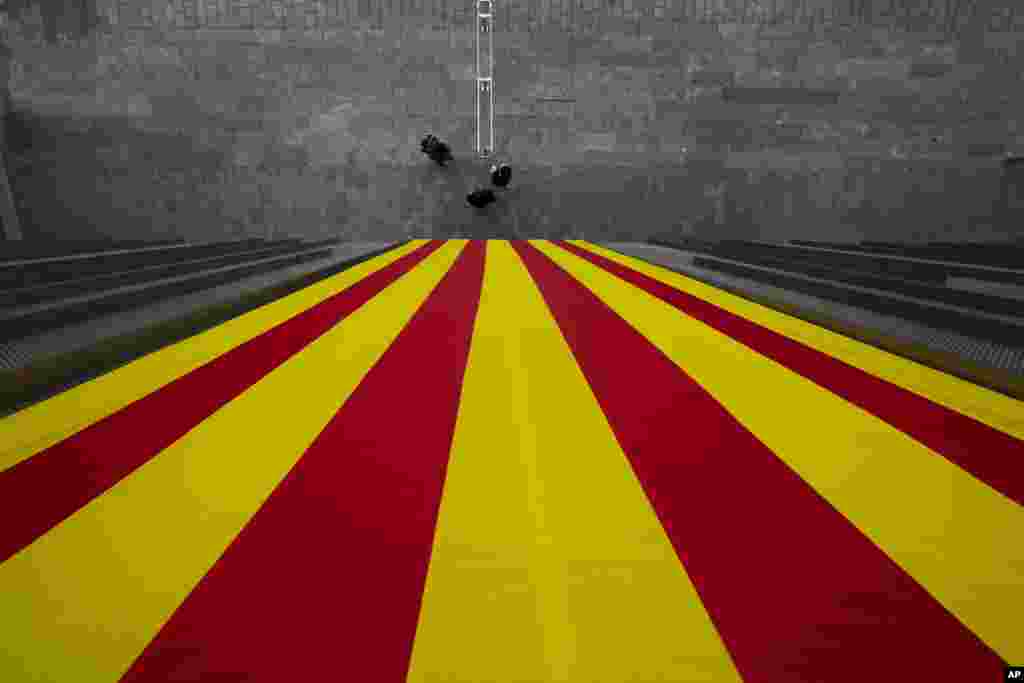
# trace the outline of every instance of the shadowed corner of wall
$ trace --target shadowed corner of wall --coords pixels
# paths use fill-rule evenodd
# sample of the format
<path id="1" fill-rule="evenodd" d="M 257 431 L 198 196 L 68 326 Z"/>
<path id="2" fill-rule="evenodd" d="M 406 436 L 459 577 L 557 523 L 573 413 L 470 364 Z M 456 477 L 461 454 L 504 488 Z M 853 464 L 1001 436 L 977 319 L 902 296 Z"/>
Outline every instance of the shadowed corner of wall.
<path id="1" fill-rule="evenodd" d="M 10 186 L 7 168 L 7 143 L 8 139 L 7 126 L 11 110 L 10 83 L 10 67 L 12 53 L 6 45 L 0 42 L 0 224 L 2 224 L 2 235 L 4 240 L 21 240 L 23 236 L 19 217 Z"/>

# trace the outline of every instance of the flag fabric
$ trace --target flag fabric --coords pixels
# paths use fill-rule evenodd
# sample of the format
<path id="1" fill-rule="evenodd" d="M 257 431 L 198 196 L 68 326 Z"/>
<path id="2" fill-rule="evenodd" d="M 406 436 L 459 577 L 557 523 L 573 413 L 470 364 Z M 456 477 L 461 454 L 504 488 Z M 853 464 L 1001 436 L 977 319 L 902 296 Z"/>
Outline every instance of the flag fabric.
<path id="1" fill-rule="evenodd" d="M 947 681 L 999 680 L 1005 666 L 1024 661 L 1020 619 L 1024 595 L 1024 403 L 586 241 L 420 241 L 404 244 L 367 262 L 0 420 L 0 681 L 85 683 L 207 681 L 509 682 L 833 682 L 910 679 L 926 671 Z"/>

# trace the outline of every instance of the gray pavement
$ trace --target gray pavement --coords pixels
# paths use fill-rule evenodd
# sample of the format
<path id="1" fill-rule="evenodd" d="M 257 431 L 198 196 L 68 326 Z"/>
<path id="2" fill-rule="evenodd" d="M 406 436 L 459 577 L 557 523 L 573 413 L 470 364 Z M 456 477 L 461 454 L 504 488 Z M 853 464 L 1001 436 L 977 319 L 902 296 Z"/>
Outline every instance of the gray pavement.
<path id="1" fill-rule="evenodd" d="M 185 316 L 203 308 L 231 302 L 248 294 L 330 266 L 358 258 L 366 254 L 384 249 L 391 243 L 385 242 L 341 243 L 333 247 L 330 256 L 247 278 L 207 290 L 168 299 L 152 305 L 123 311 L 0 345 L 0 369 L 19 369 L 46 358 L 85 349 L 105 340 L 132 333 Z"/>
<path id="2" fill-rule="evenodd" d="M 724 274 L 695 266 L 694 260 L 699 254 L 642 243 L 619 243 L 603 244 L 616 251 L 663 266 L 710 284 L 734 288 L 756 299 L 758 295 L 787 303 L 843 323 L 879 332 L 899 341 L 917 344 L 929 349 L 952 354 L 973 362 L 1024 377 L 1024 339 L 1019 347 L 1005 346 L 954 332 L 930 327 L 898 317 L 885 315 L 764 284 L 747 279 Z"/>
<path id="3" fill-rule="evenodd" d="M 157 11 L 147 31 L 127 3 L 110 17 L 110 31 L 83 45 L 43 47 L 11 28 L 15 135 L 33 142 L 10 158 L 12 190 L 23 205 L 25 236 L 101 231 L 111 236 L 229 236 L 277 225 L 312 238 L 324 225 L 354 241 L 419 237 L 574 237 L 633 242 L 680 229 L 706 238 L 846 240 L 985 240 L 1019 236 L 1024 220 L 1024 183 L 1000 165 L 1005 152 L 1024 149 L 1019 128 L 1024 92 L 1019 86 L 1019 28 L 970 38 L 966 53 L 939 2 L 906 27 L 902 16 L 849 14 L 860 3 L 781 0 L 765 3 L 565 3 L 553 14 L 533 0 L 497 2 L 494 26 L 494 154 L 514 167 L 514 187 L 485 212 L 468 208 L 464 195 L 484 177 L 466 161 L 477 145 L 474 3 L 371 3 L 330 1 L 320 29 L 306 32 L 293 16 L 289 29 L 228 30 L 221 15 L 203 15 L 208 30 L 179 30 L 193 18 Z M 458 162 L 448 169 L 434 168 L 419 151 L 419 140 L 430 131 L 450 143 Z M 824 5 L 835 11 L 828 18 L 804 12 Z M 315 13 L 325 4 L 296 0 Z M 257 0 L 253 6 L 269 12 L 271 0 Z M 954 13 L 974 12 L 958 1 Z"/>

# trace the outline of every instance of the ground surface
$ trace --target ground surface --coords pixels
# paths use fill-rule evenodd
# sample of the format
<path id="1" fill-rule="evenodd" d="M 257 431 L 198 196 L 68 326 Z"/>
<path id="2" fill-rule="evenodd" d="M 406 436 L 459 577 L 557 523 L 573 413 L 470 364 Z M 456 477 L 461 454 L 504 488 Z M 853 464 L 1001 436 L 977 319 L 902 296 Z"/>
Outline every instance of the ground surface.
<path id="1" fill-rule="evenodd" d="M 522 682 L 714 681 L 823 682 L 909 679 L 941 651 L 940 681 L 999 680 L 1004 662 L 1024 662 L 1017 607 L 1024 603 L 1023 404 L 586 242 L 415 242 L 0 421 L 0 681 L 270 681 L 295 680 Z"/>
<path id="2" fill-rule="evenodd" d="M 182 2 L 99 2 L 105 26 L 80 44 L 45 48 L 33 42 L 40 28 L 27 19 L 7 27 L 17 125 L 11 135 L 11 173 L 27 232 L 39 234 L 183 235 L 193 239 L 276 230 L 307 235 L 338 234 L 367 242 L 413 236 L 464 237 L 572 236 L 633 241 L 668 231 L 714 236 L 773 239 L 989 239 L 1021 236 L 1024 183 L 999 171 L 1000 155 L 1022 151 L 1024 11 L 1008 0 L 984 3 L 830 2 L 561 2 L 509 0 L 498 4 L 494 35 L 496 151 L 516 168 L 510 193 L 484 213 L 473 211 L 463 197 L 486 173 L 471 163 L 475 134 L 475 33 L 472 3 L 449 0 L 368 3 L 356 0 L 281 3 L 253 0 L 245 11 L 228 2 L 202 3 L 196 19 L 185 15 Z M 451 143 L 458 161 L 446 172 L 432 167 L 418 152 L 418 139 L 432 131 Z"/>

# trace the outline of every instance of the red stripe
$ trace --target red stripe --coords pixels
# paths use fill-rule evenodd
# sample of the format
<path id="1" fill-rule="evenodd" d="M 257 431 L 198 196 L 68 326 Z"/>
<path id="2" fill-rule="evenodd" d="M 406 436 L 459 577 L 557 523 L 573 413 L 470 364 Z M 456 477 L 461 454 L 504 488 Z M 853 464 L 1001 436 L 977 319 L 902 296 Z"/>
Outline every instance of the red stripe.
<path id="1" fill-rule="evenodd" d="M 745 681 L 830 683 L 909 680 L 920 675 L 922 663 L 941 658 L 944 681 L 996 680 L 1004 662 L 739 423 L 704 390 L 597 297 L 531 245 L 514 245 L 541 291 L 711 617 Z"/>
<path id="2" fill-rule="evenodd" d="M 5 561 L 165 449 L 207 417 L 272 371 L 440 248 L 442 243 L 436 240 L 417 249 L 330 298 L 241 345 L 51 447 L 0 473 L 0 562 Z"/>
<path id="3" fill-rule="evenodd" d="M 1024 504 L 1024 442 L 970 417 L 957 412 L 796 341 L 604 257 L 570 244 L 558 242 L 562 248 L 583 258 L 649 293 L 690 316 L 727 335 L 758 353 L 772 359 L 853 404 L 878 417 L 957 465 L 981 481 L 1019 504 Z"/>
<path id="4" fill-rule="evenodd" d="M 123 678 L 131 683 L 222 680 L 272 683 L 333 680 L 365 683 L 405 681 L 409 662 L 484 269 L 484 242 L 471 242 L 449 272 L 307 452 Z"/>

